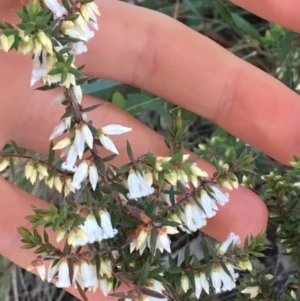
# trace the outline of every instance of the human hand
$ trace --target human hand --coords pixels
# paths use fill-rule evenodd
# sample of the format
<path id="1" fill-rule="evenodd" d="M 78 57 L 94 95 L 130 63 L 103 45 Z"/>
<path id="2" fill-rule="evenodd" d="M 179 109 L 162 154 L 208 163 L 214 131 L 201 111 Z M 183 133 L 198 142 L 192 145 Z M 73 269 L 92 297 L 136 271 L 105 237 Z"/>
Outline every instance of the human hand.
<path id="1" fill-rule="evenodd" d="M 286 164 L 291 160 L 293 154 L 299 154 L 297 117 L 300 109 L 298 96 L 283 85 L 258 69 L 240 60 L 208 39 L 169 18 L 154 12 L 115 1 L 98 1 L 102 16 L 99 21 L 101 30 L 90 43 L 88 55 L 81 55 L 76 62 L 87 64 L 85 72 L 90 75 L 117 80 L 142 88 L 213 120 L 225 129 L 247 142 Z M 1 52 L 0 57 L 1 98 L 0 103 L 0 118 L 2 125 L 0 136 L 1 147 L 11 138 L 22 146 L 41 152 L 48 152 L 48 138 L 62 113 L 62 109 L 48 105 L 56 97 L 57 91 L 45 93 L 34 91 L 29 87 L 31 64 L 28 58 L 12 53 L 5 54 Z M 250 233 L 255 235 L 266 226 L 267 212 L 263 203 L 256 195 L 241 186 L 238 190 L 231 192 L 231 200 L 226 206 L 221 208 L 216 216 L 208 221 L 208 226 L 200 229 L 219 240 L 224 240 L 232 230 L 243 238 Z M 2 239 L 0 253 L 24 267 L 32 260 L 32 253 L 21 249 L 16 227 L 25 225 L 24 216 L 32 213 L 31 205 L 38 207 L 48 207 L 45 203 L 15 188 L 1 179 L 0 183 L 3 200 L 9 199 L 9 207 L 4 200 L 0 205 L 0 231 Z M 115 141 L 121 153 L 125 153 L 125 139 L 130 140 L 136 157 L 148 151 L 161 156 L 168 155 L 162 138 L 113 105 L 109 104 L 93 112 L 89 115 L 97 127 L 113 122 L 132 127 L 133 132 Z M 264 8 L 254 0 L 242 2 L 255 12 L 260 8 L 260 13 L 277 22 L 288 26 L 293 29 L 297 29 L 296 19 L 291 18 L 285 6 L 281 8 L 273 3 L 264 3 Z M 21 8 L 16 0 L 0 12 L 0 19 L 14 19 L 12 9 Z M 214 168 L 208 163 L 199 159 L 199 165 L 212 174 Z M 84 100 L 87 106 L 99 101 L 87 96 Z M 114 164 L 124 164 L 127 158 L 120 155 Z M 290 1 L 294 8 L 300 4 Z M 97 297 L 90 295 L 90 301 Z M 258 108 L 255 101 L 260 100 Z"/>

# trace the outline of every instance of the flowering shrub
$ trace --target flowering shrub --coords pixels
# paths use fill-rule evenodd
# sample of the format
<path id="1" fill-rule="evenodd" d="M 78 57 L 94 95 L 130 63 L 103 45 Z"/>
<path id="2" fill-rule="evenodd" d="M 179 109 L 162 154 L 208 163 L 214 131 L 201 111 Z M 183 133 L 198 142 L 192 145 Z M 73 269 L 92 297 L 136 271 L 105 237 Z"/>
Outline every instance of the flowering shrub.
<path id="1" fill-rule="evenodd" d="M 169 150 L 169 157 L 158 157 L 149 152 L 136 158 L 128 140 L 127 145 L 128 163 L 120 167 L 114 166 L 111 162 L 119 153 L 113 141 L 113 135 L 124 135 L 133 129 L 117 124 L 105 124 L 100 128 L 95 128 L 87 113 L 93 110 L 101 110 L 100 105 L 85 107 L 81 84 L 93 82 L 93 78 L 84 75 L 82 67 L 76 67 L 75 56 L 88 51 L 85 42 L 92 38 L 98 28 L 97 19 L 100 13 L 93 0 L 64 0 L 60 3 L 55 0 L 32 1 L 17 13 L 21 21 L 17 26 L 1 22 L 0 49 L 6 52 L 14 50 L 25 55 L 33 54 L 33 66 L 30 84 L 43 83 L 38 89 L 45 91 L 61 87 L 63 91 L 53 100 L 53 104 L 64 106 L 65 112 L 49 137 L 50 143 L 48 157 L 27 154 L 13 142 L 14 152 L 1 153 L 0 172 L 9 167 L 13 169 L 16 161 L 21 158 L 26 159 L 25 176 L 31 183 L 42 181 L 50 188 L 55 188 L 64 198 L 59 207 L 52 206 L 48 209 L 33 208 L 33 215 L 27 216 L 32 228 L 18 228 L 25 249 L 33 249 L 37 256 L 30 264 L 29 269 L 35 268 L 42 279 L 54 282 L 57 287 L 67 288 L 71 286 L 77 287 L 84 299 L 86 288 L 95 291 L 99 288 L 105 296 L 109 294 L 123 300 L 189 300 L 233 290 L 241 282 L 239 300 L 270 294 L 268 285 L 273 277 L 264 271 L 253 271 L 251 260 L 262 255 L 265 234 L 247 238 L 243 248 L 236 247 L 242 242 L 236 234 L 230 233 L 227 239 L 214 247 L 203 241 L 204 258 L 199 258 L 186 247 L 183 262 L 179 262 L 171 251 L 171 236 L 180 232 L 193 233 L 205 226 L 208 220 L 217 214 L 220 206 L 225 206 L 230 200 L 230 191 L 238 188 L 238 179 L 234 172 L 252 172 L 254 158 L 245 151 L 233 159 L 231 164 L 218 162 L 216 172 L 211 176 L 197 166 L 196 159 L 184 153 L 183 137 L 189 124 L 182 119 L 181 110 L 171 111 L 172 124 L 168 129 L 171 138 L 165 140 Z M 262 178 L 271 186 L 265 189 L 266 197 L 275 201 L 273 215 L 282 225 L 280 235 L 291 251 L 296 248 L 289 240 L 291 230 L 287 229 L 277 205 L 291 201 L 283 195 L 281 200 L 272 198 L 274 191 L 279 190 L 293 192 L 293 186 L 272 173 Z M 113 154 L 103 157 L 99 153 L 99 148 L 104 148 Z M 128 291 L 124 293 L 118 292 L 118 288 L 122 283 L 128 286 Z M 83 195 L 79 202 L 75 202 L 74 195 L 80 189 Z M 251 281 L 241 277 L 241 273 L 253 275 Z M 293 291 L 291 297 L 286 294 L 283 300 L 295 300 Z M 56 241 L 51 240 L 50 231 L 56 232 Z M 299 169 L 299 163 L 296 158 L 295 167 Z"/>

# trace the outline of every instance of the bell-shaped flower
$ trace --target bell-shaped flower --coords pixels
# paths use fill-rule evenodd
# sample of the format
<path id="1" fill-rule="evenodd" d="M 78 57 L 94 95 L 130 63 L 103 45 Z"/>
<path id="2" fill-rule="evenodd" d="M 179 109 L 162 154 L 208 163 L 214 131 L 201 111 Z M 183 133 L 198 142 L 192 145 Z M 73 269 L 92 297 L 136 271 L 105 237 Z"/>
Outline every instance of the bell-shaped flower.
<path id="1" fill-rule="evenodd" d="M 205 213 L 203 211 L 193 200 L 188 200 L 188 201 L 184 203 L 184 212 L 180 211 L 179 214 L 180 214 L 180 218 L 189 231 L 194 232 L 206 225 L 207 222 Z"/>
<path id="2" fill-rule="evenodd" d="M 69 37 L 84 41 L 86 41 L 88 40 L 83 34 L 81 30 L 75 26 L 74 22 L 70 21 L 64 21 L 62 24 L 61 29 L 64 35 L 69 36 Z"/>
<path id="3" fill-rule="evenodd" d="M 131 254 L 134 250 L 139 250 L 141 256 L 147 246 L 150 248 L 150 242 L 151 232 L 151 228 L 147 227 L 142 227 L 142 229 L 138 229 L 138 233 L 137 231 L 136 236 L 134 239 L 130 244 L 130 250 Z"/>
<path id="4" fill-rule="evenodd" d="M 64 7 L 57 2 L 57 0 L 43 0 L 46 6 L 51 10 L 54 15 L 54 18 L 59 18 L 63 16 L 67 11 L 66 11 L 65 7 Z"/>
<path id="5" fill-rule="evenodd" d="M 241 291 L 241 293 L 246 294 L 250 294 L 250 299 L 252 299 L 256 297 L 261 291 L 261 287 L 259 286 L 249 286 L 251 287 L 247 287 Z M 296 298 L 295 299 L 296 301 Z"/>
<path id="6" fill-rule="evenodd" d="M 93 190 L 95 191 L 98 181 L 98 172 L 96 166 L 93 162 L 90 162 L 89 165 L 89 180 Z"/>
<path id="7" fill-rule="evenodd" d="M 10 164 L 10 161 L 7 159 L 3 159 L 2 161 L 1 159 L 0 166 L 0 172 L 1 172 L 7 168 Z"/>
<path id="8" fill-rule="evenodd" d="M 95 270 L 95 266 L 92 264 L 84 260 L 82 260 L 76 269 L 76 275 L 74 272 L 73 281 L 74 283 L 78 282 L 82 289 L 83 288 L 90 288 L 98 284 L 98 279 Z"/>
<path id="9" fill-rule="evenodd" d="M 100 210 L 99 212 L 101 223 L 101 227 L 103 231 L 103 239 L 107 239 L 112 238 L 118 233 L 118 230 L 113 228 L 111 222 L 111 218 L 109 213 L 105 210 Z"/>
<path id="10" fill-rule="evenodd" d="M 52 140 L 61 135 L 68 129 L 70 128 L 71 124 L 71 117 L 69 117 L 61 119 L 60 123 L 55 127 L 49 139 L 50 140 Z"/>
<path id="11" fill-rule="evenodd" d="M 128 188 L 129 192 L 126 196 L 130 199 L 135 199 L 153 194 L 154 192 L 154 188 L 150 186 L 145 178 L 144 174 L 145 173 L 141 174 L 139 172 L 132 169 L 129 172 L 129 174 L 126 185 Z"/>
<path id="12" fill-rule="evenodd" d="M 117 150 L 115 145 L 112 140 L 107 136 L 110 135 L 119 135 L 130 131 L 133 129 L 119 125 L 111 124 L 113 125 L 108 125 L 102 128 L 98 129 L 99 136 L 98 136 L 101 143 L 103 147 L 110 151 L 114 153 L 119 154 L 118 150 Z"/>
<path id="13" fill-rule="evenodd" d="M 225 254 L 228 250 L 229 247 L 232 246 L 239 244 L 241 241 L 239 236 L 232 232 L 231 232 L 228 237 L 221 245 L 218 252 L 220 254 Z"/>
<path id="14" fill-rule="evenodd" d="M 216 215 L 216 211 L 218 211 L 218 208 L 215 202 L 208 194 L 205 190 L 203 190 L 200 192 L 200 196 L 199 201 L 205 214 L 207 218 L 211 218 Z"/>
<path id="15" fill-rule="evenodd" d="M 187 275 L 183 274 L 181 277 L 181 287 L 185 294 L 188 290 L 189 288 L 189 281 Z"/>
<path id="16" fill-rule="evenodd" d="M 73 177 L 72 186 L 76 188 L 75 189 L 79 190 L 81 187 L 81 183 L 86 179 L 88 175 L 88 171 L 89 167 L 87 161 L 82 161 L 77 168 L 75 172 Z"/>
<path id="17" fill-rule="evenodd" d="M 229 195 L 228 193 L 224 193 L 218 188 L 214 186 L 209 187 L 213 190 L 213 195 L 215 199 L 219 205 L 224 206 L 229 200 Z"/>
<path id="18" fill-rule="evenodd" d="M 171 247 L 170 249 L 171 242 L 170 237 L 169 239 L 168 234 L 174 234 L 178 233 L 178 230 L 174 227 L 169 227 L 165 226 L 158 229 L 158 232 L 156 244 L 156 249 L 160 250 L 160 252 L 163 252 L 165 250 L 170 253 L 171 253 Z"/>
<path id="19" fill-rule="evenodd" d="M 66 288 L 71 286 L 69 272 L 69 268 L 66 260 L 62 259 L 59 264 L 58 271 L 58 281 L 56 282 L 56 286 L 62 288 Z"/>
<path id="20" fill-rule="evenodd" d="M 112 290 L 113 286 L 113 280 L 112 278 L 110 279 L 106 277 L 100 277 L 99 283 L 100 289 L 104 295 L 106 297 L 111 290 Z"/>

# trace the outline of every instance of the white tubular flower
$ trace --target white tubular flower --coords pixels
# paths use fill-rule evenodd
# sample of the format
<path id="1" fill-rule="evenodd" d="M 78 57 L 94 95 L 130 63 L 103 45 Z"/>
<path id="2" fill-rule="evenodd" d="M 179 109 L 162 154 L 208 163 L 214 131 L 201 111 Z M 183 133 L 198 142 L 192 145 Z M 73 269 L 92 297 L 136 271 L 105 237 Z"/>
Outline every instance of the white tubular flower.
<path id="1" fill-rule="evenodd" d="M 172 186 L 176 186 L 177 184 L 178 179 L 178 175 L 176 171 L 171 171 L 169 172 L 165 172 L 164 175 L 165 180 L 167 180 Z"/>
<path id="2" fill-rule="evenodd" d="M 96 15 L 100 16 L 100 13 L 97 6 L 94 2 L 89 2 L 91 3 L 83 4 L 81 5 L 80 10 L 82 17 L 91 25 L 96 29 L 98 29 L 97 19 Z"/>
<path id="3" fill-rule="evenodd" d="M 151 229 L 147 227 L 143 227 L 139 233 L 138 233 L 136 238 L 130 243 L 130 253 L 131 253 L 136 249 L 137 251 L 138 249 L 141 256 L 147 246 L 150 247 L 150 243 Z"/>
<path id="4" fill-rule="evenodd" d="M 98 172 L 96 166 L 93 162 L 90 162 L 89 165 L 89 180 L 93 190 L 95 191 L 98 181 Z"/>
<path id="5" fill-rule="evenodd" d="M 237 189 L 238 187 L 239 186 L 237 177 L 234 174 L 232 175 L 233 179 L 229 179 L 227 180 L 222 182 L 222 187 L 224 187 L 230 190 L 234 189 L 233 188 Z"/>
<path id="6" fill-rule="evenodd" d="M 187 188 L 189 188 L 190 187 L 188 182 L 189 182 L 188 176 L 187 175 L 182 169 L 178 169 L 177 172 L 177 176 L 178 180 L 182 183 L 181 184 Z"/>
<path id="7" fill-rule="evenodd" d="M 105 277 L 111 278 L 112 276 L 112 265 L 111 260 L 107 258 L 108 259 L 102 259 L 101 257 L 101 260 L 99 274 L 102 277 L 107 276 Z"/>
<path id="8" fill-rule="evenodd" d="M 10 164 L 9 160 L 7 159 L 3 159 L 0 164 L 0 172 L 1 172 L 7 168 Z"/>
<path id="9" fill-rule="evenodd" d="M 211 274 L 211 277 L 212 285 L 214 288 L 216 293 L 221 293 L 221 289 L 222 283 L 221 277 L 218 267 L 213 267 Z"/>
<path id="10" fill-rule="evenodd" d="M 193 175 L 202 177 L 206 177 L 208 176 L 207 172 L 206 172 L 200 168 L 198 167 L 196 163 L 193 163 L 190 167 L 190 171 L 191 171 Z"/>
<path id="11" fill-rule="evenodd" d="M 236 287 L 236 283 L 235 282 L 239 275 L 236 273 L 234 273 L 234 269 L 233 265 L 229 262 L 226 263 L 226 268 L 227 268 L 230 274 L 229 276 L 221 266 L 215 265 L 212 270 L 211 276 L 212 284 L 214 288 L 216 293 L 224 292 L 225 291 L 229 291 L 235 288 Z"/>
<path id="12" fill-rule="evenodd" d="M 87 161 L 82 161 L 77 168 L 74 174 L 72 184 L 73 187 L 78 190 L 81 188 L 81 183 L 86 179 L 88 175 L 88 171 L 89 167 Z"/>
<path id="13" fill-rule="evenodd" d="M 70 46 L 72 47 L 72 53 L 75 55 L 79 55 L 83 53 L 87 52 L 88 48 L 87 47 L 84 43 L 85 42 L 79 41 L 80 42 L 73 43 L 72 42 Z"/>
<path id="14" fill-rule="evenodd" d="M 3 34 L 0 37 L 0 45 L 2 45 L 2 47 L 5 52 L 8 52 L 14 43 L 15 41 L 15 36 L 13 35 L 7 36 Z"/>
<path id="15" fill-rule="evenodd" d="M 70 21 L 64 21 L 62 24 L 61 28 L 64 35 L 66 35 L 72 38 L 78 39 L 83 41 L 87 41 L 88 39 L 83 35 L 81 30 L 75 26 L 74 22 Z"/>
<path id="16" fill-rule="evenodd" d="M 152 279 L 150 279 L 148 283 L 147 288 L 161 294 L 163 294 L 163 286 L 159 281 Z M 158 298 L 151 296 L 143 296 L 142 300 L 145 301 L 168 301 L 168 298 Z"/>
<path id="17" fill-rule="evenodd" d="M 167 226 L 163 226 L 165 227 L 161 227 L 158 231 L 156 246 L 157 250 L 158 248 L 162 254 L 164 250 L 165 250 L 170 253 L 171 253 L 171 249 L 170 247 L 171 241 L 169 237 L 168 238 L 168 233 L 173 234 L 178 233 L 178 230 L 175 228 L 174 227 L 175 231 L 171 231 L 173 230 L 173 227 L 169 227 L 169 232 Z"/>
<path id="18" fill-rule="evenodd" d="M 76 163 L 77 156 L 78 154 L 77 149 L 74 143 L 70 146 L 70 147 L 68 151 L 66 160 L 63 164 L 62 162 L 62 169 L 67 170 L 73 172 L 75 172 L 77 167 L 76 167 L 75 163 Z"/>
<path id="19" fill-rule="evenodd" d="M 231 232 L 228 237 L 221 245 L 218 252 L 220 254 L 225 254 L 228 250 L 229 246 L 239 244 L 241 241 L 239 236 Z"/>
<path id="20" fill-rule="evenodd" d="M 252 299 L 256 297 L 261 291 L 261 288 L 258 286 L 252 286 L 250 287 L 246 287 L 243 291 L 242 289 L 241 293 L 246 294 L 250 294 L 250 299 Z"/>
<path id="21" fill-rule="evenodd" d="M 216 211 L 218 211 L 218 208 L 214 200 L 209 196 L 205 190 L 203 190 L 202 189 L 201 194 L 199 201 L 204 211 L 207 218 L 211 218 L 216 215 Z"/>
<path id="22" fill-rule="evenodd" d="M 75 136 L 74 143 L 76 147 L 78 155 L 79 158 L 81 159 L 83 155 L 84 152 L 85 142 L 92 150 L 93 146 L 93 136 L 91 131 L 87 125 L 85 124 L 83 124 L 75 129 Z"/>
<path id="23" fill-rule="evenodd" d="M 190 200 L 184 204 L 184 212 L 180 211 L 180 218 L 186 227 L 192 232 L 194 232 L 206 225 L 207 221 L 206 220 L 206 216 L 205 214 L 193 200 Z"/>
<path id="24" fill-rule="evenodd" d="M 58 191 L 61 193 L 62 192 L 63 184 L 59 176 L 55 176 L 54 179 L 54 186 L 57 190 Z"/>
<path id="25" fill-rule="evenodd" d="M 56 286 L 62 288 L 66 288 L 71 286 L 69 275 L 69 268 L 66 260 L 62 259 L 59 264 L 58 273 L 58 281 L 56 282 Z"/>
<path id="26" fill-rule="evenodd" d="M 216 200 L 219 205 L 224 206 L 229 200 L 229 195 L 228 193 L 224 193 L 218 188 L 213 186 L 209 187 L 213 190 L 215 200 Z"/>
<path id="27" fill-rule="evenodd" d="M 51 282 L 54 278 L 56 274 L 58 271 L 59 266 L 59 262 L 55 265 L 53 266 L 54 261 L 51 261 L 49 265 L 48 274 L 48 282 Z"/>
<path id="28" fill-rule="evenodd" d="M 118 150 L 116 149 L 115 145 L 112 140 L 107 136 L 110 135 L 119 135 L 128 132 L 132 130 L 131 128 L 125 127 L 120 125 L 112 124 L 113 125 L 108 125 L 103 127 L 103 128 L 98 129 L 99 136 L 98 137 L 103 147 L 112 152 L 116 154 L 119 154 Z"/>
<path id="29" fill-rule="evenodd" d="M 43 165 L 40 163 L 38 163 L 36 168 L 38 173 L 39 173 L 39 179 L 41 180 L 48 177 L 49 176 L 48 172 L 47 167 Z"/>
<path id="30" fill-rule="evenodd" d="M 98 284 L 98 280 L 97 276 L 95 272 L 95 267 L 91 264 L 86 262 L 86 261 L 82 261 L 80 267 L 80 273 L 82 277 L 83 281 L 83 287 L 85 288 L 89 288 L 94 286 Z"/>
<path id="31" fill-rule="evenodd" d="M 81 87 L 77 85 L 78 86 L 74 86 L 72 87 L 76 100 L 78 104 L 81 104 L 83 95 Z"/>
<path id="32" fill-rule="evenodd" d="M 109 213 L 105 210 L 100 210 L 99 213 L 101 221 L 101 227 L 103 231 L 103 238 L 105 239 L 112 238 L 118 233 L 117 229 L 113 229 L 111 222 L 111 218 Z"/>
<path id="33" fill-rule="evenodd" d="M 189 282 L 188 278 L 185 274 L 181 276 L 181 286 L 182 290 L 186 293 L 188 291 L 189 287 Z"/>
<path id="34" fill-rule="evenodd" d="M 208 295 L 209 293 L 209 283 L 206 276 L 205 277 L 205 273 L 195 274 L 195 295 L 197 299 L 199 299 L 202 291 L 203 289 Z"/>
<path id="35" fill-rule="evenodd" d="M 63 118 L 60 122 L 54 129 L 49 139 L 50 140 L 52 140 L 61 135 L 68 129 L 70 128 L 71 122 L 71 117 L 66 117 L 68 118 Z"/>
<path id="36" fill-rule="evenodd" d="M 37 271 L 39 275 L 43 281 L 45 280 L 46 270 L 44 263 L 42 261 L 38 261 L 36 267 L 37 267 Z"/>
<path id="37" fill-rule="evenodd" d="M 201 285 L 204 290 L 208 295 L 209 293 L 209 283 L 207 278 L 205 274 L 206 273 L 200 273 L 200 279 Z"/>
<path id="38" fill-rule="evenodd" d="M 45 5 L 51 10 L 54 15 L 55 18 L 59 18 L 61 17 L 67 12 L 65 8 L 56 1 L 58 0 L 44 0 Z"/>
<path id="39" fill-rule="evenodd" d="M 81 159 L 83 155 L 84 152 L 85 142 L 83 135 L 83 134 L 80 127 L 75 129 L 75 135 L 74 144 L 79 158 Z"/>
<path id="40" fill-rule="evenodd" d="M 65 178 L 64 185 L 65 183 L 64 188 L 64 193 L 65 197 L 69 195 L 71 193 L 69 192 L 75 193 L 76 191 L 74 187 L 72 185 L 72 180 L 71 178 L 67 178 L 66 180 Z"/>
<path id="41" fill-rule="evenodd" d="M 144 176 L 144 172 L 142 176 L 138 171 L 134 171 L 132 168 L 129 172 L 129 175 L 127 181 L 127 185 L 129 192 L 126 196 L 130 199 L 135 199 L 153 194 L 154 192 L 154 188 L 149 186 L 149 185 L 147 181 Z"/>
<path id="42" fill-rule="evenodd" d="M 113 284 L 112 279 L 109 279 L 105 277 L 101 278 L 100 277 L 99 284 L 100 288 L 105 297 L 106 297 L 108 293 L 112 290 L 113 286 Z"/>
<path id="43" fill-rule="evenodd" d="M 30 180 L 31 184 L 33 185 L 36 181 L 38 173 L 38 172 L 32 161 L 28 161 L 26 164 L 25 169 L 25 178 Z"/>
<path id="44" fill-rule="evenodd" d="M 87 216 L 85 221 L 84 224 L 79 226 L 80 229 L 82 229 L 87 237 L 88 243 L 92 244 L 93 243 L 96 241 L 100 241 L 99 242 L 103 240 L 103 231 L 99 226 L 93 214 L 91 214 Z"/>
<path id="45" fill-rule="evenodd" d="M 231 278 L 231 276 L 230 276 L 226 273 L 222 267 L 219 267 L 218 269 L 222 283 L 223 283 L 222 287 L 222 291 L 230 291 L 236 287 L 235 279 Z"/>
<path id="46" fill-rule="evenodd" d="M 88 242 L 88 238 L 86 233 L 79 227 L 71 230 L 68 235 L 68 244 L 73 246 L 74 247 L 79 246 L 83 246 L 87 244 Z"/>
<path id="47" fill-rule="evenodd" d="M 32 86 L 38 81 L 44 77 L 46 77 L 48 72 L 46 57 L 46 50 L 43 50 L 43 54 L 42 61 L 41 63 L 39 55 L 34 55 L 33 62 L 33 67 L 31 75 L 31 86 Z"/>
<path id="48" fill-rule="evenodd" d="M 64 93 L 60 93 L 62 94 L 58 94 L 55 98 L 52 103 L 52 105 L 58 105 L 62 103 L 62 102 L 66 100 L 66 97 Z"/>
<path id="49" fill-rule="evenodd" d="M 53 47 L 51 39 L 42 31 L 40 31 L 37 33 L 37 37 L 40 42 L 46 50 L 50 55 L 53 55 Z"/>
<path id="50" fill-rule="evenodd" d="M 53 150 L 63 149 L 71 145 L 72 144 L 72 140 L 68 137 L 65 138 L 61 140 L 57 143 L 54 145 Z"/>

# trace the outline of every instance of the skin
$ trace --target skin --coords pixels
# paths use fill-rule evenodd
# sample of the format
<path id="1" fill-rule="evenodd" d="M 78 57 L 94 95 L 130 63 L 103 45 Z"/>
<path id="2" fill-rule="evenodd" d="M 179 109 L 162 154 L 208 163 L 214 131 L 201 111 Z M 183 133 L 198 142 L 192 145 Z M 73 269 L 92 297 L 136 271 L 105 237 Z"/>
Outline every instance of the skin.
<path id="1" fill-rule="evenodd" d="M 300 155 L 300 126 L 298 120 L 300 112 L 299 96 L 275 79 L 231 54 L 207 38 L 195 32 L 176 21 L 159 13 L 112 0 L 97 1 L 102 15 L 99 19 L 100 30 L 96 37 L 88 43 L 89 53 L 76 58 L 76 65 L 86 64 L 85 72 L 89 75 L 116 80 L 142 88 L 199 114 L 213 121 L 231 133 L 283 163 L 291 161 L 294 155 Z M 29 86 L 32 64 L 30 58 L 13 52 L 6 53 L 0 52 L 0 118 L 1 122 L 0 147 L 13 138 L 20 146 L 47 153 L 49 143 L 48 138 L 63 113 L 63 108 L 50 105 L 58 91 L 44 92 L 35 91 Z M 209 219 L 207 227 L 200 229 L 218 240 L 225 240 L 231 230 L 240 235 L 242 240 L 250 233 L 254 235 L 265 229 L 267 221 L 267 209 L 258 196 L 245 188 L 241 187 L 231 192 L 230 202 L 220 209 L 216 217 Z M 31 251 L 20 250 L 19 236 L 16 231 L 16 227 L 29 225 L 23 217 L 32 213 L 31 206 L 47 208 L 47 204 L 0 179 L 1 196 L 0 209 L 0 253 L 22 267 L 27 267 L 30 261 L 34 259 Z M 131 127 L 133 131 L 127 134 L 113 137 L 119 152 L 125 153 L 126 138 L 132 144 L 135 157 L 151 150 L 155 155 L 164 156 L 168 154 L 162 137 L 111 104 L 107 104 L 88 114 L 97 127 L 115 123 Z M 300 10 L 300 5 L 297 0 L 246 0 L 232 1 L 263 17 L 296 31 L 300 31 L 300 23 L 295 12 Z M 18 23 L 13 11 L 23 6 L 20 0 L 6 0 L 0 2 L 0 20 Z M 214 169 L 208 162 L 199 159 L 198 165 L 212 174 Z M 89 106 L 100 101 L 85 95 L 83 104 Z M 127 157 L 119 155 L 114 163 L 121 164 L 127 162 Z M 89 300 L 99 300 L 101 292 L 94 294 L 88 294 Z M 78 297 L 78 292 L 71 289 L 72 293 Z M 113 297 L 104 300 L 115 300 Z"/>

